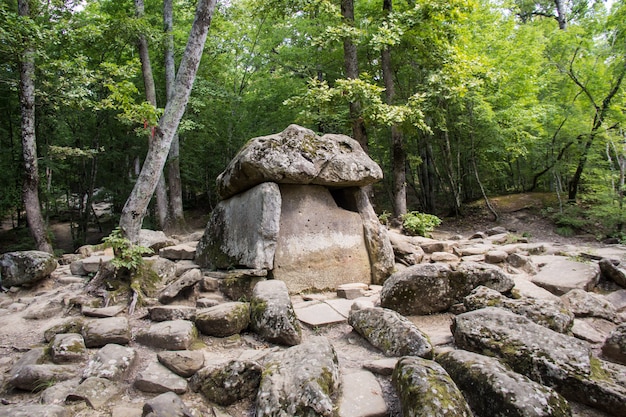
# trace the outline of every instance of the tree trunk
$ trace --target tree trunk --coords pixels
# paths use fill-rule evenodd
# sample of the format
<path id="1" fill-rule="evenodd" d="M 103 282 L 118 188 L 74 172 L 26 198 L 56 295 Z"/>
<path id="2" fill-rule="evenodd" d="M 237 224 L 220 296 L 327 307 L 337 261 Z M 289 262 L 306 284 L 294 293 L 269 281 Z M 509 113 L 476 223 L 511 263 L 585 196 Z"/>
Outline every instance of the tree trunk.
<path id="1" fill-rule="evenodd" d="M 142 222 L 145 216 L 148 205 L 164 166 L 172 141 L 188 102 L 202 54 L 215 6 L 216 0 L 200 0 L 197 7 L 195 17 L 176 79 L 172 98 L 168 101 L 163 114 L 155 130 L 155 138 L 150 144 L 141 172 L 129 197 L 122 211 L 120 222 L 120 228 L 125 236 L 136 244 Z"/>
<path id="2" fill-rule="evenodd" d="M 556 19 L 558 23 L 560 31 L 561 30 L 565 30 L 567 26 L 567 20 L 564 1 L 562 0 L 554 0 L 554 1 L 556 8 Z"/>
<path id="3" fill-rule="evenodd" d="M 173 139 L 168 158 L 167 171 L 170 201 L 168 213 L 167 228 L 173 231 L 179 231 L 185 227 L 183 208 L 182 189 L 182 184 L 179 159 L 180 149 L 179 136 L 176 131 Z M 163 11 L 165 39 L 165 71 L 166 91 L 167 101 L 171 99 L 173 92 L 176 73 L 174 56 L 173 21 L 172 0 L 164 0 L 163 5 L 164 11 Z"/>
<path id="4" fill-rule="evenodd" d="M 139 34 L 138 39 L 138 47 L 142 70 L 142 74 L 144 82 L 146 101 L 157 109 L 156 91 L 149 53 L 148 42 L 144 34 Z M 162 173 L 157 184 L 155 195 L 156 199 L 156 207 L 158 223 L 160 228 L 165 229 L 168 211 L 167 191 L 164 178 Z M 134 0 L 136 16 L 140 19 L 145 15 L 144 0 Z M 155 140 L 151 135 L 149 140 Z"/>
<path id="5" fill-rule="evenodd" d="M 368 153 L 368 141 L 367 134 L 363 118 L 361 116 L 361 102 L 351 102 L 349 105 L 350 116 L 353 138 L 358 141 L 365 152 Z M 357 49 L 351 38 L 347 37 L 343 39 L 344 59 L 344 66 L 347 79 L 358 79 L 359 75 L 359 71 Z M 354 0 L 341 0 L 341 10 L 342 16 L 346 24 L 350 25 L 354 25 Z"/>
<path id="6" fill-rule="evenodd" d="M 53 253 L 53 249 L 47 237 L 45 223 L 42 215 L 38 191 L 39 178 L 35 126 L 35 51 L 29 39 L 25 37 L 22 42 L 26 45 L 20 56 L 20 85 L 19 89 L 21 113 L 21 129 L 24 169 L 24 178 L 22 194 L 28 226 L 35 243 L 37 250 Z M 18 0 L 18 16 L 30 17 L 29 0 Z"/>

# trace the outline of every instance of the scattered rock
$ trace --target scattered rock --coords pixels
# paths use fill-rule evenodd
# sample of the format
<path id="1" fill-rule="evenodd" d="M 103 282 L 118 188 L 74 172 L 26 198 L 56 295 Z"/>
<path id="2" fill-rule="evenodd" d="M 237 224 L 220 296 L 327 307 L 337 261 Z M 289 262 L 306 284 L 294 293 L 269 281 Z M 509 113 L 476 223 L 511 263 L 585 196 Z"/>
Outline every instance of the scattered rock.
<path id="1" fill-rule="evenodd" d="M 573 261 L 562 257 L 555 256 L 553 260 L 541 268 L 539 272 L 532 278 L 532 282 L 540 286 L 557 295 L 562 295 L 574 289 L 579 289 L 587 291 L 591 291 L 598 283 L 600 274 L 598 265 Z"/>
<path id="2" fill-rule="evenodd" d="M 20 405 L 12 406 L 0 406 L 0 417 L 69 417 L 69 412 L 64 407 L 57 405 Z"/>
<path id="3" fill-rule="evenodd" d="M 179 278 L 162 290 L 159 296 L 159 302 L 163 304 L 167 304 L 173 301 L 178 295 L 182 291 L 197 284 L 204 277 L 199 269 L 193 269 L 186 272 Z"/>
<path id="4" fill-rule="evenodd" d="M 616 321 L 616 312 L 614 306 L 602 296 L 587 292 L 581 289 L 574 289 L 561 296 L 561 298 L 570 311 L 577 317 L 597 317 L 606 319 L 610 321 Z"/>
<path id="5" fill-rule="evenodd" d="M 194 415 L 175 392 L 166 392 L 155 397 L 147 401 L 146 402 L 143 407 L 143 416 L 158 417 L 193 417 Z"/>
<path id="6" fill-rule="evenodd" d="M 217 284 L 219 290 L 225 295 L 232 300 L 250 300 L 252 296 L 252 292 L 256 284 L 267 279 L 267 270 L 263 269 L 237 269 L 221 273 L 209 272 L 210 276 L 220 277 Z"/>
<path id="7" fill-rule="evenodd" d="M 77 368 L 72 365 L 33 364 L 29 364 L 20 367 L 13 372 L 9 380 L 9 384 L 16 388 L 28 391 L 39 391 L 57 382 L 74 378 L 77 374 Z"/>
<path id="8" fill-rule="evenodd" d="M 95 377 L 91 377 L 86 379 L 67 396 L 67 401 L 86 401 L 87 404 L 94 409 L 99 409 L 110 401 L 110 399 L 119 393 L 119 386 L 115 383 L 108 379 Z"/>
<path id="9" fill-rule="evenodd" d="M 160 257 L 172 260 L 194 260 L 196 253 L 196 246 L 190 243 L 185 243 L 176 245 L 165 247 L 159 250 L 159 255 Z"/>
<path id="10" fill-rule="evenodd" d="M 284 282 L 277 280 L 260 281 L 254 289 L 250 305 L 251 314 L 250 323 L 251 328 L 263 338 L 268 341 L 273 343 L 289 345 L 295 345 L 300 343 L 301 339 L 301 331 L 300 326 L 292 305 L 287 288 Z"/>
<path id="11" fill-rule="evenodd" d="M 53 362 L 57 364 L 71 362 L 79 362 L 85 359 L 87 354 L 84 340 L 81 334 L 73 333 L 68 333 L 66 334 L 56 334 L 50 343 L 50 355 Z"/>
<path id="12" fill-rule="evenodd" d="M 621 364 L 626 365 L 626 322 L 617 327 L 609 336 L 602 347 L 602 352 L 607 359 Z"/>
<path id="13" fill-rule="evenodd" d="M 164 393 L 170 391 L 179 394 L 184 394 L 188 388 L 186 380 L 172 372 L 158 362 L 151 362 L 145 369 L 139 372 L 134 382 L 134 387 L 143 392 L 158 393 Z"/>
<path id="14" fill-rule="evenodd" d="M 0 255 L 0 285 L 6 288 L 14 286 L 31 285 L 49 276 L 57 268 L 58 264 L 53 255 L 49 253 L 40 251 L 18 251 L 16 252 L 8 252 Z"/>
<path id="15" fill-rule="evenodd" d="M 188 320 L 192 321 L 195 319 L 197 308 L 183 305 L 165 305 L 167 306 L 157 305 L 158 306 L 149 307 L 148 312 L 151 320 L 157 322 L 177 320 Z"/>
<path id="16" fill-rule="evenodd" d="M 190 385 L 193 391 L 200 392 L 210 401 L 225 406 L 230 405 L 240 400 L 251 396 L 257 392 L 261 379 L 262 368 L 257 362 L 249 361 L 232 360 L 226 363 L 212 365 L 201 369 L 191 378 Z"/>
<path id="17" fill-rule="evenodd" d="M 224 303 L 208 309 L 199 311 L 196 316 L 195 323 L 199 331 L 206 335 L 220 337 L 226 337 L 239 333 L 247 328 L 250 323 L 250 304 L 241 302 Z"/>
<path id="18" fill-rule="evenodd" d="M 138 238 L 137 245 L 139 245 L 150 249 L 156 253 L 162 248 L 167 246 L 171 246 L 176 245 L 177 242 L 173 239 L 167 237 L 163 231 L 156 231 L 145 229 L 141 229 L 139 233 Z"/>
<path id="19" fill-rule="evenodd" d="M 121 380 L 127 376 L 134 364 L 136 359 L 136 351 L 132 348 L 123 346 L 116 344 L 108 344 L 98 350 L 95 355 L 88 363 L 83 372 L 83 378 L 97 377 L 109 379 L 113 381 L 117 381 Z"/>
<path id="20" fill-rule="evenodd" d="M 130 326 L 126 317 L 114 317 L 110 318 L 93 319 L 85 321 L 81 331 L 86 347 L 91 348 L 104 346 L 108 344 L 119 344 L 124 345 L 129 343 L 131 336 Z"/>
<path id="21" fill-rule="evenodd" d="M 169 350 L 187 350 L 190 346 L 197 336 L 197 331 L 192 321 L 183 320 L 171 320 L 152 324 L 148 329 L 141 330 L 136 336 L 136 341 L 144 345 Z"/>
<path id="22" fill-rule="evenodd" d="M 602 274 L 623 288 L 626 288 L 626 270 L 619 264 L 615 265 L 610 259 L 604 258 L 599 261 L 599 266 Z"/>
<path id="23" fill-rule="evenodd" d="M 193 351 L 184 350 L 180 351 L 162 351 L 157 353 L 158 361 L 173 372 L 182 377 L 186 378 L 191 376 L 204 366 L 204 354 L 200 351 Z"/>
<path id="24" fill-rule="evenodd" d="M 117 305 L 101 308 L 95 308 L 83 305 L 81 308 L 81 312 L 85 317 L 105 318 L 114 317 L 124 311 L 126 307 L 122 305 Z"/>

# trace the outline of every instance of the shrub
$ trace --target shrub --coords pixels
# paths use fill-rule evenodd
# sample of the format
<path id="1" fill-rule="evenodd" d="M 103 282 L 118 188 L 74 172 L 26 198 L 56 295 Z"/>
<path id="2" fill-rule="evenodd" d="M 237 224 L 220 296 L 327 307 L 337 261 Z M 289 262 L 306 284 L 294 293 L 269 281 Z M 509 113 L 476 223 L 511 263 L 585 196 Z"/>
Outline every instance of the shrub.
<path id="1" fill-rule="evenodd" d="M 402 227 L 405 233 L 413 236 L 417 235 L 425 237 L 430 237 L 435 227 L 439 226 L 442 222 L 440 218 L 434 215 L 412 211 L 402 216 Z"/>

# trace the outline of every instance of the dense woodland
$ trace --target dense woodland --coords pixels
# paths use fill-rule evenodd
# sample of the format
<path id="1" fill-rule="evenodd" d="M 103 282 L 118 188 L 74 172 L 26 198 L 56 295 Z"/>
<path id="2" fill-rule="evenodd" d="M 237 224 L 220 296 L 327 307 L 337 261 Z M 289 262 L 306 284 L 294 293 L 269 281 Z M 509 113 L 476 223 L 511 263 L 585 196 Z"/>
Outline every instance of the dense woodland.
<path id="1" fill-rule="evenodd" d="M 183 208 L 201 207 L 208 211 L 216 204 L 215 179 L 247 139 L 280 131 L 295 122 L 321 133 L 343 133 L 356 138 L 385 172 L 385 180 L 374 188 L 376 210 L 398 216 L 413 210 L 441 215 L 463 214 L 467 202 L 508 193 L 541 191 L 555 194 L 553 214 L 565 227 L 592 225 L 604 235 L 622 236 L 624 187 L 626 172 L 626 5 L 624 1 L 546 0 L 339 0 L 199 0 L 205 6 L 207 37 L 197 72 L 187 71 L 196 79 L 176 134 L 168 139 L 169 154 L 155 193 L 143 226 L 175 230 L 184 226 Z M 0 0 L 0 217 L 34 230 L 59 217 L 71 221 L 75 246 L 82 244 L 93 217 L 92 203 L 110 202 L 117 217 L 122 213 L 150 148 L 162 146 L 164 120 L 179 88 L 174 76 L 186 70 L 186 48 L 197 4 L 183 0 Z M 31 221 L 29 209 L 41 207 L 39 227 Z"/>

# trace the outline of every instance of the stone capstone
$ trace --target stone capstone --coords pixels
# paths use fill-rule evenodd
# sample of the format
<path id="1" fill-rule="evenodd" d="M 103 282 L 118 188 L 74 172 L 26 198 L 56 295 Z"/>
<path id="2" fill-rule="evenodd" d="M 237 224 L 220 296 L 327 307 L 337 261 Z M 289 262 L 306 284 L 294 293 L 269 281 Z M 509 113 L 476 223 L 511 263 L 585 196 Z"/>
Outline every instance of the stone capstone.
<path id="1" fill-rule="evenodd" d="M 382 179 L 382 170 L 362 149 L 358 142 L 344 135 L 328 134 L 321 137 L 310 130 L 296 125 L 290 125 L 282 133 L 252 139 L 240 150 L 217 180 L 218 192 L 222 198 L 228 198 L 263 182 L 270 181 L 285 184 L 309 184 L 338 187 L 356 187 L 368 185 Z"/>
<path id="2" fill-rule="evenodd" d="M 274 343 L 288 345 L 295 345 L 300 343 L 301 339 L 301 330 L 300 325 L 293 308 L 287 288 L 284 282 L 277 280 L 260 281 L 254 288 L 250 306 L 250 327 L 265 340 Z"/>
<path id="3" fill-rule="evenodd" d="M 334 416 L 335 406 L 333 399 L 339 387 L 340 382 L 337 355 L 329 340 L 321 336 L 313 336 L 300 345 L 267 355 L 264 361 L 264 366 L 261 383 L 257 394 L 256 405 L 256 417 L 281 416 L 320 416 L 329 417 Z"/>
<path id="4" fill-rule="evenodd" d="M 432 347 L 427 336 L 423 333 L 410 321 L 393 310 L 376 307 L 370 308 L 354 308 L 350 311 L 348 322 L 354 329 L 374 346 L 382 351 L 387 356 L 418 356 L 432 359 Z"/>
<path id="5" fill-rule="evenodd" d="M 18 251 L 16 252 L 8 252 L 0 255 L 0 285 L 6 288 L 13 286 L 31 285 L 49 276 L 57 268 L 58 264 L 53 255 L 49 253 L 40 251 Z"/>
<path id="6" fill-rule="evenodd" d="M 226 363 L 212 365 L 201 369 L 191 378 L 190 383 L 191 389 L 196 392 L 200 392 L 210 401 L 223 406 L 228 406 L 240 400 L 251 396 L 255 394 L 259 386 L 261 379 L 262 368 L 257 362 L 249 361 L 232 360 Z"/>

